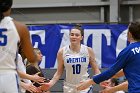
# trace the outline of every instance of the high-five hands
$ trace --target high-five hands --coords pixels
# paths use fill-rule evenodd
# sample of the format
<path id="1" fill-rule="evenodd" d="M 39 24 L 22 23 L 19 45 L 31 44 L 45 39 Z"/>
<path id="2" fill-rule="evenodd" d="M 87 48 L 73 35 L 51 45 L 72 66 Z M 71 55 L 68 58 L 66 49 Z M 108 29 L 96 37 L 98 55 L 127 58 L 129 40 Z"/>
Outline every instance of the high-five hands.
<path id="1" fill-rule="evenodd" d="M 40 89 L 36 87 L 31 83 L 27 83 L 21 82 L 21 84 L 22 88 L 23 88 L 28 91 L 32 93 L 40 93 L 42 91 Z"/>
<path id="2" fill-rule="evenodd" d="M 32 79 L 34 82 L 41 83 L 45 82 L 45 78 L 43 77 L 38 76 L 39 73 L 34 74 L 36 75 L 32 75 Z"/>

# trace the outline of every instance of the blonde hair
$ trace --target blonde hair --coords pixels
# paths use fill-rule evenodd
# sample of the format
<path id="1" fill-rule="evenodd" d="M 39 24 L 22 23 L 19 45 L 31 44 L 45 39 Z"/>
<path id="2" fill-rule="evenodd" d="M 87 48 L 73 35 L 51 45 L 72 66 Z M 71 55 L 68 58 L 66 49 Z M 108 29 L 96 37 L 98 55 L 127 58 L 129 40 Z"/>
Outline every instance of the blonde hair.
<path id="1" fill-rule="evenodd" d="M 35 54 L 38 54 L 40 52 L 39 48 L 33 48 Z"/>
<path id="2" fill-rule="evenodd" d="M 36 55 L 40 52 L 42 52 L 38 49 L 40 48 L 33 48 L 33 50 Z M 26 66 L 30 65 L 32 63 L 28 61 L 27 60 Z"/>

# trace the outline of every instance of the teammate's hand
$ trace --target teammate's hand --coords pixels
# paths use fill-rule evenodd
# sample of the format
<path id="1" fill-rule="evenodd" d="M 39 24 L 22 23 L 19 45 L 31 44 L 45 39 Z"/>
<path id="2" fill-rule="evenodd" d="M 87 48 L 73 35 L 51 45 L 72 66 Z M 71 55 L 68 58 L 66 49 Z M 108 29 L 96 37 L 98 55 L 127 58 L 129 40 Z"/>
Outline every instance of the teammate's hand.
<path id="1" fill-rule="evenodd" d="M 26 90 L 32 93 L 34 93 L 38 92 L 38 93 L 42 91 L 40 90 L 31 83 L 22 83 L 22 87 Z"/>
<path id="2" fill-rule="evenodd" d="M 44 79 L 46 78 L 38 76 L 38 73 L 34 75 L 33 74 L 32 79 L 33 81 L 38 83 L 42 83 L 46 80 Z"/>
<path id="3" fill-rule="evenodd" d="M 114 93 L 116 91 L 113 91 L 112 87 L 108 87 L 110 86 L 107 87 L 99 92 L 100 93 Z"/>
<path id="4" fill-rule="evenodd" d="M 50 83 L 41 83 L 41 87 L 40 85 L 41 90 L 45 91 L 50 89 L 51 87 Z"/>
<path id="5" fill-rule="evenodd" d="M 80 91 L 85 89 L 89 87 L 93 84 L 95 84 L 92 79 L 88 79 L 90 80 L 87 80 L 81 83 L 76 86 L 77 90 Z"/>
<path id="6" fill-rule="evenodd" d="M 104 81 L 100 83 L 100 86 L 103 88 L 105 88 L 109 86 L 110 84 L 110 79 L 105 81 Z"/>

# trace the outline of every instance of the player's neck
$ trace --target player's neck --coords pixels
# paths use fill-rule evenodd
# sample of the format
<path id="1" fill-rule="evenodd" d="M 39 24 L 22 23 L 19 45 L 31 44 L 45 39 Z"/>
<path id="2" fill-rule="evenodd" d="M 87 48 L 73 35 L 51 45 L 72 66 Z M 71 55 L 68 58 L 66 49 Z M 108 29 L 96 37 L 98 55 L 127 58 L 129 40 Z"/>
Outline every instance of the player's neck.
<path id="1" fill-rule="evenodd" d="M 6 16 L 10 16 L 11 8 L 2 14 L 5 16 L 6 18 Z"/>
<path id="2" fill-rule="evenodd" d="M 134 43 L 139 41 L 133 39 L 132 39 L 131 38 L 130 43 Z"/>
<path id="3" fill-rule="evenodd" d="M 38 63 L 35 63 L 34 65 L 38 70 L 39 68 Z"/>
<path id="4" fill-rule="evenodd" d="M 74 52 L 78 53 L 80 51 L 81 45 L 79 44 L 75 45 L 70 45 L 70 49 Z"/>

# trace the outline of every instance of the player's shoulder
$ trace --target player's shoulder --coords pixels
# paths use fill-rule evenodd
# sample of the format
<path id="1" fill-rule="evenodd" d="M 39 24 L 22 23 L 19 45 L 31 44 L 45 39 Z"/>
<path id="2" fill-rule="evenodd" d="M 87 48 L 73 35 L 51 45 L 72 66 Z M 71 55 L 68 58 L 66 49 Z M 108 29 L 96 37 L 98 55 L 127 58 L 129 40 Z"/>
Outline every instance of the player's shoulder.
<path id="1" fill-rule="evenodd" d="M 94 52 L 92 48 L 87 46 L 87 48 L 89 55 L 95 54 L 94 53 Z"/>
<path id="2" fill-rule="evenodd" d="M 13 21 L 16 26 L 16 27 L 23 28 L 27 28 L 27 26 L 25 24 L 15 20 L 13 20 Z"/>
<path id="3" fill-rule="evenodd" d="M 65 51 L 69 49 L 69 45 L 67 45 L 61 48 L 60 47 L 60 51 Z"/>
<path id="4" fill-rule="evenodd" d="M 58 54 L 62 54 L 64 49 L 62 48 L 64 47 L 60 48 L 58 51 Z"/>
<path id="5" fill-rule="evenodd" d="M 58 50 L 58 54 L 61 54 L 62 55 L 64 51 L 66 51 L 68 46 L 65 46 L 63 47 Z"/>
<path id="6" fill-rule="evenodd" d="M 15 20 L 13 20 L 14 23 L 19 34 L 20 38 L 23 37 L 27 36 L 29 34 L 27 26 L 25 24 Z"/>
<path id="7" fill-rule="evenodd" d="M 88 51 L 93 51 L 93 49 L 92 48 L 87 46 Z"/>
<path id="8" fill-rule="evenodd" d="M 81 47 L 84 48 L 88 48 L 88 46 L 83 44 L 81 44 Z"/>
<path id="9" fill-rule="evenodd" d="M 18 21 L 14 20 L 13 21 L 14 23 L 18 31 L 18 32 L 25 33 L 27 33 L 25 32 L 29 30 L 28 29 L 26 25 Z M 24 35 L 24 34 L 23 33 L 23 35 Z"/>

